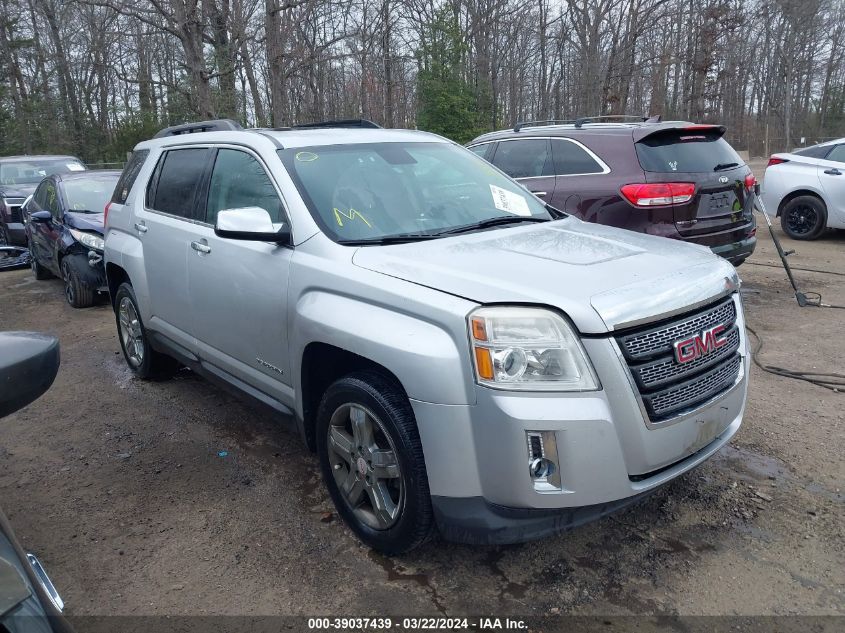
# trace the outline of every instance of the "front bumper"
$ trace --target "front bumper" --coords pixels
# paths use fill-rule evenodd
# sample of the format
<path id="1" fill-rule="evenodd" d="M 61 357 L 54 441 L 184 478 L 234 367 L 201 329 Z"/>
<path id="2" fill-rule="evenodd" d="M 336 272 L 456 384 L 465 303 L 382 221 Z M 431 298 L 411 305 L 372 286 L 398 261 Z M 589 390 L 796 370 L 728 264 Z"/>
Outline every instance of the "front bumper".
<path id="1" fill-rule="evenodd" d="M 740 319 L 742 368 L 733 386 L 699 408 L 656 425 L 648 421 L 627 369 L 620 360 L 615 342 L 609 338 L 587 338 L 582 341 L 602 382 L 602 391 L 565 394 L 515 393 L 478 387 L 475 405 L 440 405 L 412 400 L 424 451 L 433 506 L 441 533 L 448 539 L 468 542 L 497 543 L 520 542 L 574 527 L 629 505 L 706 460 L 733 437 L 741 425 L 746 400 L 749 365 L 748 342 Z M 560 474 L 560 490 L 536 485 L 530 474 L 526 435 L 528 431 L 553 432 L 556 446 L 553 456 Z"/>
<path id="2" fill-rule="evenodd" d="M 10 245 L 27 245 L 27 238 L 24 224 L 20 223 L 13 223 L 5 224 L 8 232 Z"/>

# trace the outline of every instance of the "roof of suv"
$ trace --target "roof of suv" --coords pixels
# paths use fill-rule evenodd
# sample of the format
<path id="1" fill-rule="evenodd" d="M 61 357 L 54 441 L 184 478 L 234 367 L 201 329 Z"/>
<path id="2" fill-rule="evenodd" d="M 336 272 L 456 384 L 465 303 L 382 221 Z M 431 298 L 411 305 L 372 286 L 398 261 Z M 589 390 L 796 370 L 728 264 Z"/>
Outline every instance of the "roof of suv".
<path id="1" fill-rule="evenodd" d="M 205 143 L 236 142 L 241 143 L 250 138 L 262 137 L 271 139 L 279 149 L 305 147 L 386 142 L 436 142 L 451 143 L 448 139 L 432 133 L 414 130 L 348 127 L 321 128 L 315 127 L 298 129 L 266 129 L 260 128 L 194 132 L 190 133 L 159 137 L 142 142 L 138 147 L 158 147 L 164 145 L 188 143 Z"/>
<path id="2" fill-rule="evenodd" d="M 508 138 L 517 138 L 521 136 L 553 136 L 570 137 L 592 135 L 598 134 L 603 135 L 635 136 L 637 140 L 663 130 L 676 129 L 697 125 L 687 121 L 669 121 L 654 123 L 644 122 L 598 122 L 594 123 L 586 122 L 580 125 L 572 123 L 554 124 L 548 125 L 540 123 L 539 125 L 518 125 L 512 128 L 486 133 L 474 139 L 472 143 L 484 142 Z M 716 125 L 706 125 L 706 127 L 720 127 Z M 635 130 L 640 133 L 634 135 Z"/>

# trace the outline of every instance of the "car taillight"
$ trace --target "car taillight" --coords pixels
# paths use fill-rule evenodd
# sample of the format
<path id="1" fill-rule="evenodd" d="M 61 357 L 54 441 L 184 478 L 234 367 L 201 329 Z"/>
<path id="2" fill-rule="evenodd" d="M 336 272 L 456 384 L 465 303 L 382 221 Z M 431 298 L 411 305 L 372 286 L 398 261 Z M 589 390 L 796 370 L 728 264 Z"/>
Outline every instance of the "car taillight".
<path id="1" fill-rule="evenodd" d="M 695 183 L 660 183 L 632 184 L 624 185 L 621 189 L 621 193 L 631 204 L 640 207 L 662 206 L 676 204 L 682 204 L 690 201 L 695 193 Z"/>
<path id="2" fill-rule="evenodd" d="M 789 162 L 789 160 L 787 159 L 782 158 L 774 156 L 772 156 L 769 160 L 767 166 L 768 167 Z"/>
<path id="3" fill-rule="evenodd" d="M 756 183 L 756 177 L 751 173 L 746 176 L 744 180 L 745 188 L 750 191 Z"/>
<path id="4" fill-rule="evenodd" d="M 105 205 L 104 210 L 104 218 L 103 222 L 104 230 L 107 225 L 109 209 L 111 204 L 111 202 L 109 202 Z"/>

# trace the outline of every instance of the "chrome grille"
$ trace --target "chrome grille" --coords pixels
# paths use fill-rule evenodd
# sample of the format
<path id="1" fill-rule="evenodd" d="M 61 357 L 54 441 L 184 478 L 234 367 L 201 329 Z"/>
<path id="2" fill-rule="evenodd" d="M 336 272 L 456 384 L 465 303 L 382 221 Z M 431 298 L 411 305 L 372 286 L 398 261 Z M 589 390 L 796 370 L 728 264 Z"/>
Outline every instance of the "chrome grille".
<path id="1" fill-rule="evenodd" d="M 697 378 L 681 385 L 673 387 L 664 391 L 644 396 L 646 406 L 652 416 L 662 418 L 680 409 L 687 408 L 690 402 L 703 402 L 735 383 L 742 362 L 739 356 L 735 355 L 728 363 L 721 365 Z"/>
<path id="2" fill-rule="evenodd" d="M 696 407 L 733 385 L 741 368 L 739 349 L 741 344 L 741 332 L 736 325 L 737 313 L 733 298 L 729 297 L 694 313 L 618 335 L 616 339 L 622 351 L 640 394 L 643 403 L 652 422 L 664 421 Z M 687 363 L 679 363 L 675 357 L 673 343 L 697 335 L 718 325 L 724 325 L 726 344 Z"/>
<path id="3" fill-rule="evenodd" d="M 727 336 L 728 343 L 714 354 L 700 357 L 691 362 L 679 366 L 674 357 L 662 360 L 645 365 L 632 367 L 640 387 L 647 389 L 657 387 L 665 383 L 693 374 L 697 370 L 711 366 L 735 353 L 739 347 L 740 341 L 739 331 L 735 326 Z"/>
<path id="4" fill-rule="evenodd" d="M 707 328 L 720 324 L 733 323 L 736 317 L 735 306 L 732 299 L 728 299 L 702 312 L 665 325 L 618 338 L 627 358 L 631 360 L 639 360 L 649 357 L 671 352 L 673 342 L 678 339 L 695 334 Z"/>

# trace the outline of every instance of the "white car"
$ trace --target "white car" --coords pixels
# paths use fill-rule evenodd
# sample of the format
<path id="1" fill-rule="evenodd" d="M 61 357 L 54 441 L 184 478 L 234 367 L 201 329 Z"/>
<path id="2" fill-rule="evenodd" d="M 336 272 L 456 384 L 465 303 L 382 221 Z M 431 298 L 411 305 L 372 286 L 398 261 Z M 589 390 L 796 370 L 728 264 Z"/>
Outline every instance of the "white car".
<path id="1" fill-rule="evenodd" d="M 773 154 L 769 161 L 763 185 L 763 198 L 767 211 L 780 217 L 783 230 L 791 239 L 810 240 L 818 238 L 826 228 L 845 229 L 845 138 L 786 153 Z"/>

